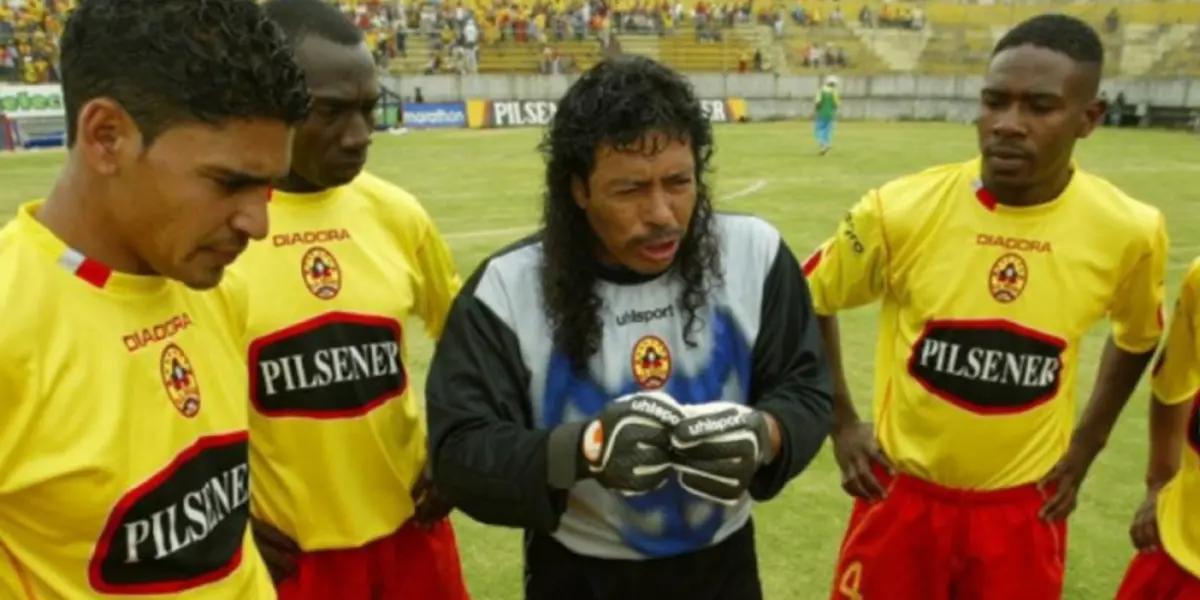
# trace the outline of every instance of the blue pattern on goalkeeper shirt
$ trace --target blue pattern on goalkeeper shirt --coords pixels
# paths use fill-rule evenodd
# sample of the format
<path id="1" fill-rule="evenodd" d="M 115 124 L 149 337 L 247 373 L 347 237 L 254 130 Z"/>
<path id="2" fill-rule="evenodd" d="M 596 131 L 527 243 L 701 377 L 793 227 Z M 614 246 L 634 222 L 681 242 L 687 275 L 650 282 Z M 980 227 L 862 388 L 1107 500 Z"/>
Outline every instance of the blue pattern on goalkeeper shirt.
<path id="1" fill-rule="evenodd" d="M 663 487 L 650 493 L 633 497 L 614 495 L 635 512 L 659 515 L 660 532 L 650 533 L 629 524 L 622 526 L 621 537 L 630 547 L 647 556 L 656 557 L 679 555 L 708 546 L 723 522 L 724 506 L 699 498 L 683 489 L 676 476 L 672 476 Z M 722 400 L 744 403 L 746 398 L 725 398 L 725 388 L 731 377 L 736 377 L 743 394 L 748 394 L 751 374 L 751 351 L 732 316 L 722 310 L 711 314 L 707 322 L 713 338 L 711 351 L 699 373 L 688 376 L 675 369 L 663 390 L 682 404 L 699 404 Z M 568 407 L 589 418 L 597 415 L 610 400 L 638 391 L 639 387 L 630 374 L 616 390 L 606 390 L 587 376 L 582 377 L 571 368 L 569 359 L 557 349 L 550 358 L 543 404 L 542 427 L 551 428 L 563 422 Z M 688 510 L 705 506 L 709 514 L 695 523 L 688 523 L 688 514 L 702 514 L 702 510 Z"/>

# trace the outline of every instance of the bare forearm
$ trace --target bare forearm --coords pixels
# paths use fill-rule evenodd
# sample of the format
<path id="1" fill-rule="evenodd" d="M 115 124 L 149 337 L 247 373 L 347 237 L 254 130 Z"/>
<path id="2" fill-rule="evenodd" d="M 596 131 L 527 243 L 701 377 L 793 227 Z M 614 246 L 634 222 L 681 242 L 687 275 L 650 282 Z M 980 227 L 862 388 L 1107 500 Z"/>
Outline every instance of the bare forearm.
<path id="1" fill-rule="evenodd" d="M 1146 479 L 1147 488 L 1154 490 L 1160 488 L 1173 477 L 1179 468 L 1180 458 L 1184 441 L 1189 413 L 1189 403 L 1170 405 L 1162 404 L 1157 397 L 1151 403 L 1149 424 L 1150 438 L 1150 448 Z"/>
<path id="2" fill-rule="evenodd" d="M 831 373 L 834 388 L 833 395 L 834 429 L 858 423 L 860 419 L 855 408 L 850 394 L 843 367 L 840 343 L 840 333 L 836 316 L 819 316 L 818 320 L 820 324 L 824 348 Z"/>
<path id="3" fill-rule="evenodd" d="M 1075 432 L 1074 441 L 1085 444 L 1097 450 L 1105 445 L 1116 421 L 1123 410 L 1149 362 L 1153 355 L 1153 351 L 1137 354 L 1127 352 L 1117 347 L 1110 338 L 1106 343 L 1093 393 Z"/>

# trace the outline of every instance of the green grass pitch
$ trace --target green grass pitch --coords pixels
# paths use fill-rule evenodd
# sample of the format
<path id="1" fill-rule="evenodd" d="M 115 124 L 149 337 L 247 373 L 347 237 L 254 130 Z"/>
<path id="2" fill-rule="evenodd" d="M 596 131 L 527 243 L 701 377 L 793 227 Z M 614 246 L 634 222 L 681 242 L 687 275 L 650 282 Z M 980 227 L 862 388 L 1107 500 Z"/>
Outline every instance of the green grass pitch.
<path id="1" fill-rule="evenodd" d="M 953 124 L 881 123 L 839 123 L 833 153 L 818 158 L 808 122 L 780 123 L 718 126 L 714 178 L 718 209 L 759 214 L 779 227 L 797 255 L 803 256 L 829 235 L 843 212 L 867 190 L 897 176 L 938 164 L 968 159 L 976 151 L 972 128 Z M 369 170 L 418 194 L 448 240 L 465 278 L 488 253 L 532 230 L 539 218 L 542 164 L 534 149 L 540 134 L 534 130 L 424 132 L 375 138 Z M 1066 598 L 1075 600 L 1111 598 L 1132 553 L 1125 529 L 1141 497 L 1146 445 L 1146 386 L 1142 384 L 1108 446 L 1094 466 L 1071 524 Z M 756 508 L 760 567 L 768 599 L 810 600 L 828 597 L 832 570 L 851 502 L 840 490 L 838 474 L 827 445 L 817 460 L 774 501 Z M 1113 181 L 1135 197 L 1158 206 L 1166 215 L 1172 242 L 1168 274 L 1169 298 L 1173 302 L 1181 275 L 1200 247 L 1200 138 L 1169 132 L 1104 130 L 1080 144 L 1078 164 Z M 474 596 L 481 600 L 505 600 L 521 598 L 521 541 L 519 532 L 480 525 L 460 514 L 455 517 L 465 572 Z M 0 156 L 0 221 L 6 221 L 21 202 L 47 194 L 64 157 L 61 151 Z M 842 315 L 850 382 L 863 411 L 869 404 L 876 309 L 864 309 Z M 1085 340 L 1078 396 L 1081 404 L 1090 389 L 1105 328 L 1100 326 Z M 426 339 L 410 339 L 410 371 L 421 384 L 432 347 Z"/>

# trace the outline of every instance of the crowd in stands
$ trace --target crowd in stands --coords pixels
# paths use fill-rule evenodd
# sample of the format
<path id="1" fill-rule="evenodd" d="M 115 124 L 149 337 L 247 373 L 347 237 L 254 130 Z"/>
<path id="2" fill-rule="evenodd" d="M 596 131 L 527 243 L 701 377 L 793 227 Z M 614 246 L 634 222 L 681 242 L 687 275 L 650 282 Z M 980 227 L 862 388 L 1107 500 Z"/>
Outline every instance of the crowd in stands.
<path id="1" fill-rule="evenodd" d="M 666 35 L 679 32 L 693 32 L 699 41 L 720 41 L 723 37 L 722 30 L 740 23 L 751 23 L 753 16 L 753 0 L 699 1 L 689 8 L 680 0 L 582 0 L 402 0 L 398 1 L 339 0 L 343 8 L 368 35 L 368 41 L 382 67 L 395 58 L 406 56 L 409 36 L 422 36 L 429 41 L 431 56 L 425 72 L 472 72 L 477 68 L 479 47 L 501 43 L 538 44 L 544 46 L 541 63 L 543 72 L 570 72 L 574 57 L 561 55 L 555 48 L 556 42 L 593 40 L 604 50 L 613 50 L 616 34 Z"/>
<path id="2" fill-rule="evenodd" d="M 911 7 L 884 2 L 878 10 L 873 9 L 870 4 L 864 4 L 858 12 L 857 21 L 860 26 L 866 28 L 896 28 L 920 30 L 926 26 L 924 12 L 919 6 Z M 803 0 L 798 0 L 790 13 L 793 23 L 800 26 L 813 27 L 821 26 L 842 27 L 846 26 L 846 18 L 840 6 L 836 4 L 825 19 L 818 5 L 809 9 Z"/>
<path id="3" fill-rule="evenodd" d="M 66 18 L 75 5 L 74 0 L 0 0 L 0 82 L 32 84 L 59 82 L 58 45 Z"/>

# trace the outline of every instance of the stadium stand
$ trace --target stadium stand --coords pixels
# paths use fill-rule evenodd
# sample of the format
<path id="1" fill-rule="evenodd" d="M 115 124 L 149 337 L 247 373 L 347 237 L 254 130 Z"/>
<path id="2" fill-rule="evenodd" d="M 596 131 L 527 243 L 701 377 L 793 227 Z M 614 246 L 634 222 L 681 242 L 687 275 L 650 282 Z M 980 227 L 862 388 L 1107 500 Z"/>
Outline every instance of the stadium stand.
<path id="1" fill-rule="evenodd" d="M 1106 75 L 1200 77 L 1200 2 L 1169 0 L 1083 2 L 1016 0 L 1002 3 L 853 0 L 427 0 L 336 0 L 364 31 L 381 67 L 398 74 L 441 73 L 569 73 L 584 70 L 609 53 L 644 54 L 687 72 L 863 73 L 914 72 L 951 75 L 981 72 L 994 42 L 1014 23 L 1049 9 L 1083 18 L 1102 31 L 1109 58 Z M 0 0 L 0 83 L 51 83 L 57 81 L 57 39 L 65 19 L 77 0 Z"/>
<path id="2" fill-rule="evenodd" d="M 32 84 L 58 82 L 58 42 L 67 16 L 74 7 L 76 0 L 0 0 L 0 83 L 6 82 Z"/>

